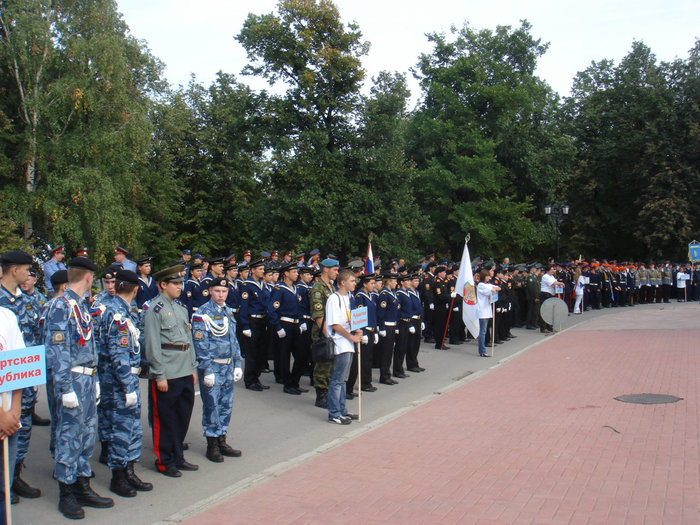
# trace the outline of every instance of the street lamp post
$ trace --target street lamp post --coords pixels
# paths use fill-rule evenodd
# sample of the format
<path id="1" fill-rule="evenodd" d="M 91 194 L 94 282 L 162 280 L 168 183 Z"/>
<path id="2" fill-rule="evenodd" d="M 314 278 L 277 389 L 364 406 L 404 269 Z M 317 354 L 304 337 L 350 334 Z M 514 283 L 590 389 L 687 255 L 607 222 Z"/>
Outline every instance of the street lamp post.
<path id="1" fill-rule="evenodd" d="M 555 227 L 556 241 L 556 260 L 559 261 L 559 245 L 560 225 L 565 220 L 569 213 L 570 208 L 568 204 L 549 204 L 544 206 L 545 215 L 546 213 L 554 223 Z"/>

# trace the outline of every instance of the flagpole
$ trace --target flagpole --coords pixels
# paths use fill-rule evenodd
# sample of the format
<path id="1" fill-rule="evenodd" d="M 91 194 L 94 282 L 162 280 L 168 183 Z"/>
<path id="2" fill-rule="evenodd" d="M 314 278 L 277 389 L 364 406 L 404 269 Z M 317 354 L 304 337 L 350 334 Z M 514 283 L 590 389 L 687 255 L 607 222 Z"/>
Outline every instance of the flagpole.
<path id="1" fill-rule="evenodd" d="M 496 302 L 492 303 L 492 352 L 491 356 L 494 356 L 495 352 L 495 316 Z"/>

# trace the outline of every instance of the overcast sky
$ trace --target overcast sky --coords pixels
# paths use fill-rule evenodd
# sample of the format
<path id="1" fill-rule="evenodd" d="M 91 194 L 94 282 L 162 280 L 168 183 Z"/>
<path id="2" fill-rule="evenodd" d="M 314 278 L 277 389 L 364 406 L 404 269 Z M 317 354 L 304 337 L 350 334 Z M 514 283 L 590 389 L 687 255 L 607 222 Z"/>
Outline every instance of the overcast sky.
<path id="1" fill-rule="evenodd" d="M 609 58 L 617 62 L 629 52 L 633 40 L 642 40 L 660 60 L 685 59 L 700 33 L 700 2 L 696 0 L 591 0 L 587 2 L 559 0 L 510 0 L 489 2 L 473 0 L 336 0 L 343 22 L 356 21 L 372 48 L 362 62 L 370 78 L 383 70 L 407 72 L 414 101 L 419 97 L 418 87 L 408 69 L 415 65 L 420 54 L 431 50 L 424 33 L 448 32 L 452 25 L 461 26 L 466 20 L 474 29 L 494 28 L 498 25 L 518 26 L 523 18 L 532 24 L 532 35 L 551 44 L 547 53 L 540 59 L 537 74 L 563 96 L 568 96 L 573 76 L 594 61 Z M 277 0 L 117 0 L 119 10 L 136 38 L 145 40 L 153 54 L 166 64 L 165 76 L 172 85 L 187 84 L 192 73 L 207 87 L 219 71 L 236 74 L 239 80 L 257 89 L 267 87 L 266 82 L 239 75 L 247 61 L 245 51 L 233 37 L 239 32 L 249 12 L 260 14 L 274 12 Z"/>

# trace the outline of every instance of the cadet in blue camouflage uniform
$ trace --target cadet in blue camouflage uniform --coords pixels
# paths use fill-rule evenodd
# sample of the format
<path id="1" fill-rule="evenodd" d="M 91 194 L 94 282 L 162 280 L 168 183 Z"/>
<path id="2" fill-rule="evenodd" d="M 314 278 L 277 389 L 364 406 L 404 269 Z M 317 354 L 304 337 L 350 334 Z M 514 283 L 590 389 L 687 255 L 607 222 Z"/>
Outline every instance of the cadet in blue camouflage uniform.
<path id="1" fill-rule="evenodd" d="M 39 322 L 39 333 L 40 331 L 39 341 L 42 342 L 46 340 L 46 317 L 58 298 L 64 293 L 67 286 L 67 270 L 60 270 L 51 275 L 51 280 L 55 295 L 44 306 L 42 310 Z M 54 401 L 52 396 L 47 395 L 47 400 L 49 409 L 51 430 L 50 428 L 50 438 L 49 449 L 53 459 L 55 456 L 56 418 L 56 411 Z M 47 393 L 53 390 L 52 374 L 49 369 L 50 360 L 47 355 L 46 361 L 47 371 L 47 378 L 46 389 Z"/>
<path id="2" fill-rule="evenodd" d="M 98 356 L 98 379 L 101 387 L 102 401 L 97 407 L 98 424 L 97 422 L 97 437 L 101 445 L 101 452 L 99 458 L 100 463 L 107 465 L 109 435 L 111 431 L 112 389 L 111 377 L 105 375 L 104 371 L 107 359 L 105 350 L 100 332 L 101 328 L 101 316 L 108 306 L 114 301 L 115 293 L 116 272 L 122 268 L 116 264 L 112 264 L 103 270 L 101 279 L 103 290 L 96 295 L 89 309 L 96 335 L 94 339 Z"/>
<path id="3" fill-rule="evenodd" d="M 146 491 L 152 490 L 152 484 L 143 482 L 134 474 L 134 463 L 140 461 L 143 431 L 140 418 L 141 410 L 140 388 L 138 379 L 141 362 L 138 321 L 129 307 L 139 291 L 139 278 L 133 271 L 119 270 L 115 276 L 115 297 L 102 315 L 101 324 L 101 337 L 105 358 L 102 383 L 106 380 L 112 384 L 110 404 L 111 408 L 108 456 L 107 463 L 112 472 L 110 491 L 124 497 L 132 497 L 136 495 L 137 490 Z M 107 400 L 103 391 L 103 403 Z"/>
<path id="4" fill-rule="evenodd" d="M 30 254 L 20 251 L 12 251 L 2 255 L 2 266 L 3 274 L 0 280 L 0 306 L 4 307 L 13 312 L 17 318 L 24 342 L 26 347 L 36 346 L 39 333 L 39 325 L 40 309 L 31 297 L 21 291 L 20 286 L 27 282 L 30 278 L 32 258 Z M 17 438 L 16 461 L 13 475 L 12 492 L 17 495 L 28 498 L 36 498 L 41 495 L 41 491 L 28 485 L 20 476 L 24 459 L 28 450 L 32 427 L 32 415 L 36 401 L 37 387 L 27 387 L 22 390 L 22 403 L 20 419 L 21 427 L 18 432 Z"/>
<path id="5" fill-rule="evenodd" d="M 234 381 L 240 380 L 243 374 L 241 367 L 242 361 L 240 349 L 236 334 L 236 323 L 233 311 L 226 303 L 230 283 L 224 278 L 212 278 L 209 288 L 211 298 L 192 317 L 193 338 L 196 355 L 201 397 L 203 405 L 202 425 L 207 444 L 206 458 L 214 462 L 223 462 L 223 456 L 239 457 L 242 451 L 231 448 L 226 442 L 226 436 L 231 417 L 232 406 L 234 395 Z"/>
<path id="6" fill-rule="evenodd" d="M 83 506 L 105 508 L 113 506 L 113 499 L 100 497 L 91 489 L 89 481 L 92 474 L 90 459 L 95 442 L 96 420 L 96 401 L 99 397 L 99 384 L 95 376 L 98 358 L 93 338 L 93 326 L 90 314 L 83 298 L 91 287 L 97 267 L 88 258 L 77 257 L 69 261 L 68 270 L 69 283 L 67 291 L 54 302 L 45 320 L 47 367 L 51 374 L 52 391 L 47 394 L 53 398 L 56 414 L 56 442 L 54 476 L 59 484 L 59 511 L 72 520 L 85 517 Z"/>

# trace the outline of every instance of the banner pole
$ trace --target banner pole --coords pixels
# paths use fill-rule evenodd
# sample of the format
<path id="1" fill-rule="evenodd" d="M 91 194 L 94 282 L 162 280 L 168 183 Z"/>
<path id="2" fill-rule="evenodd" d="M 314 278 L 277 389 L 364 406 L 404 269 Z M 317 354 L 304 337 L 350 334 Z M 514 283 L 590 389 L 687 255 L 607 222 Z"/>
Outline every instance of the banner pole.
<path id="1" fill-rule="evenodd" d="M 357 366 L 358 388 L 358 422 L 361 422 L 362 418 L 362 387 L 361 364 L 361 343 L 356 343 L 357 361 Z"/>
<path id="2" fill-rule="evenodd" d="M 495 328 L 496 330 L 495 323 L 495 314 L 496 302 L 492 303 L 492 352 L 491 356 L 494 356 L 495 352 Z"/>
<path id="3" fill-rule="evenodd" d="M 11 508 L 11 491 L 9 467 L 9 451 L 8 436 L 3 437 L 3 452 L 4 488 L 5 510 L 6 521 L 7 525 L 12 525 Z M 2 392 L 2 406 L 4 410 L 8 403 L 7 398 L 7 392 Z"/>

